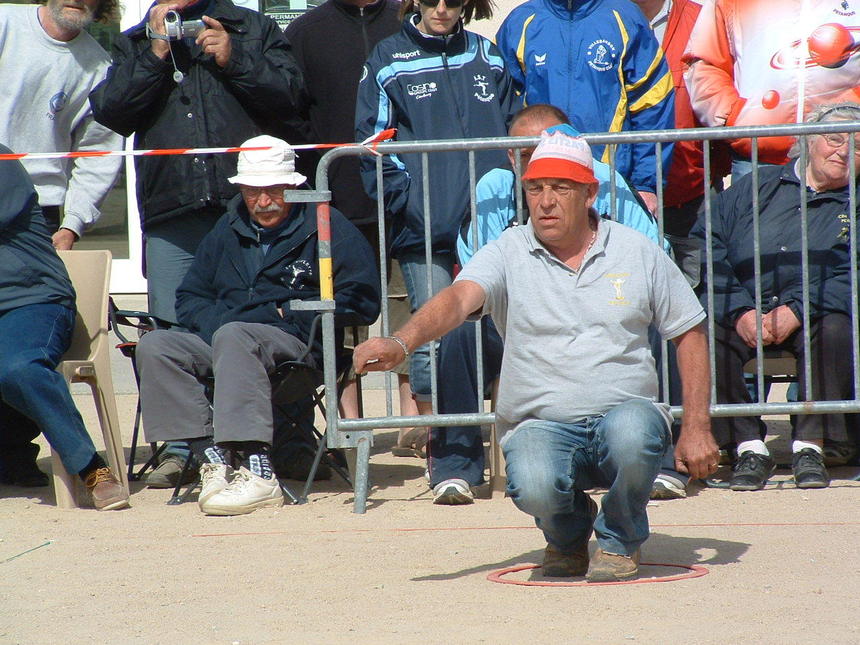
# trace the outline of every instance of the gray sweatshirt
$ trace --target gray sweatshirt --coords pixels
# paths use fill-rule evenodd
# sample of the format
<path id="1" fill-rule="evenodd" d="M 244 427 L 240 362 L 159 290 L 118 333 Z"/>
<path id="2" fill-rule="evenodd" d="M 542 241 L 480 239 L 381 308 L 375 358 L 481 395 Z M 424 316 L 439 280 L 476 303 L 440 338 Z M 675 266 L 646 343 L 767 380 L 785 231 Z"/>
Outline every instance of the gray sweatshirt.
<path id="1" fill-rule="evenodd" d="M 46 34 L 38 19 L 38 5 L 0 4 L 0 142 L 16 152 L 55 152 L 89 150 L 119 150 L 122 146 L 122 137 L 94 121 L 88 101 L 88 94 L 104 77 L 110 62 L 109 56 L 88 33 L 82 32 L 70 42 L 57 41 Z M 97 220 L 101 202 L 114 183 L 122 157 L 68 159 L 24 159 L 23 164 L 33 180 L 42 206 L 65 206 L 63 226 L 79 235 Z"/>

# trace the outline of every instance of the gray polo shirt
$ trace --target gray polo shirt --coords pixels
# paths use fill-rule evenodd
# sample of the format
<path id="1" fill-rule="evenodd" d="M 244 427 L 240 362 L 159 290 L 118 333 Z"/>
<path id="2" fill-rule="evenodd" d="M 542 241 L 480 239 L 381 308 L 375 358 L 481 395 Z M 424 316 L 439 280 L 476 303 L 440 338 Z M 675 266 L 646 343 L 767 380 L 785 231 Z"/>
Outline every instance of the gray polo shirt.
<path id="1" fill-rule="evenodd" d="M 490 314 L 505 342 L 497 406 L 497 422 L 504 433 L 523 421 L 535 419 L 569 422 L 604 413 L 631 399 L 642 398 L 657 402 L 658 379 L 648 339 L 648 328 L 652 323 L 664 338 L 671 339 L 695 327 L 706 315 L 689 285 L 669 256 L 641 233 L 609 220 L 599 220 L 598 235 L 592 248 L 586 253 L 579 271 L 572 270 L 550 253 L 535 237 L 531 222 L 508 230 L 478 251 L 456 279 L 475 282 L 486 292 L 485 314 Z M 670 424 L 671 416 L 667 405 L 657 404 Z"/>

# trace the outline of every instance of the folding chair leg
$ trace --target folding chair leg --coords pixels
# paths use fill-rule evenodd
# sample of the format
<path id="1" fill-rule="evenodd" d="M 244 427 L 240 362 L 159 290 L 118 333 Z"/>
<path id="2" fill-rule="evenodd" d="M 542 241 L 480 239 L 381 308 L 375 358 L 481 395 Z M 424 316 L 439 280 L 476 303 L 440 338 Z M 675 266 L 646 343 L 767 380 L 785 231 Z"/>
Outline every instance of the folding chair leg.
<path id="1" fill-rule="evenodd" d="M 141 474 L 135 475 L 134 470 L 134 465 L 140 429 L 141 411 L 140 399 L 138 398 L 136 408 L 134 423 L 128 462 L 127 477 L 129 481 L 137 481 Z"/>
<path id="2" fill-rule="evenodd" d="M 304 499 L 297 498 L 290 488 L 279 478 L 278 479 L 279 485 L 284 495 L 290 500 L 291 504 L 296 505 L 304 503 L 307 501 L 305 497 Z"/>
<path id="3" fill-rule="evenodd" d="M 319 440 L 315 455 L 308 477 L 306 481 L 300 497 L 298 503 L 303 504 L 308 502 L 308 494 L 313 483 L 314 479 L 325 449 L 325 436 L 323 435 Z"/>
<path id="4" fill-rule="evenodd" d="M 178 505 L 186 502 L 191 493 L 197 488 L 199 481 L 196 481 L 190 484 L 185 492 L 180 497 L 180 491 L 182 487 L 182 482 L 184 481 L 188 471 L 190 470 L 191 464 L 194 458 L 190 450 L 183 466 L 182 472 L 180 474 L 179 479 L 171 497 L 167 502 L 167 505 Z"/>
<path id="5" fill-rule="evenodd" d="M 140 468 L 137 473 L 133 473 L 131 477 L 136 481 L 140 480 L 145 472 L 151 468 L 155 467 L 158 461 L 158 459 L 165 450 L 169 442 L 163 442 L 161 446 L 155 447 L 155 444 L 150 444 L 152 453 L 150 457 Z M 133 463 L 130 456 L 129 470 L 131 470 Z"/>

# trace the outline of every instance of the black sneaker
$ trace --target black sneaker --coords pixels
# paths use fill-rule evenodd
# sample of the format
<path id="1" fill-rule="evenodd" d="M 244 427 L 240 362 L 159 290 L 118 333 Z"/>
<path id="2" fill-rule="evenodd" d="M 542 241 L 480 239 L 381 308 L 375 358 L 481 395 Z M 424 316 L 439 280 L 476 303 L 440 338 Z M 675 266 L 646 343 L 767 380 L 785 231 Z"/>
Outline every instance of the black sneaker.
<path id="1" fill-rule="evenodd" d="M 792 469 L 796 486 L 801 489 L 814 488 L 826 488 L 829 484 L 829 477 L 824 464 L 823 456 L 817 451 L 811 448 L 805 448 L 800 451 L 793 454 L 792 463 Z"/>
<path id="2" fill-rule="evenodd" d="M 31 488 L 48 486 L 49 482 L 48 476 L 38 468 L 34 460 L 27 459 L 18 463 L 13 466 L 9 464 L 0 464 L 0 484 L 10 485 L 18 487 Z"/>
<path id="3" fill-rule="evenodd" d="M 762 489 L 775 468 L 775 462 L 770 456 L 757 454 L 751 451 L 746 451 L 737 457 L 730 483 L 730 489 L 737 491 L 750 491 Z"/>

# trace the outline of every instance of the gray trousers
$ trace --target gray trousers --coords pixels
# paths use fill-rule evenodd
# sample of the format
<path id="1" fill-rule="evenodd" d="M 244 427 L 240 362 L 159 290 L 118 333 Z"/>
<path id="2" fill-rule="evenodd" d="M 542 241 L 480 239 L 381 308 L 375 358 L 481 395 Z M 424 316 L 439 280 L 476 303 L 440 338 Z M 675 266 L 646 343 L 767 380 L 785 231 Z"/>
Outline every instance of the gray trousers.
<path id="1" fill-rule="evenodd" d="M 172 330 L 157 330 L 144 334 L 137 347 L 137 364 L 140 376 L 140 397 L 146 440 L 152 442 L 213 436 L 216 442 L 231 441 L 259 441 L 271 444 L 273 436 L 273 417 L 269 374 L 282 362 L 297 359 L 308 347 L 301 340 L 271 325 L 252 323 L 232 322 L 224 325 L 215 332 L 211 346 L 192 333 Z M 212 407 L 206 395 L 206 380 L 214 376 L 215 386 Z"/>

